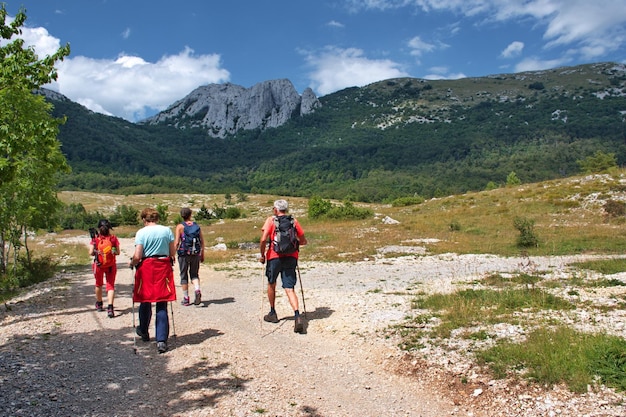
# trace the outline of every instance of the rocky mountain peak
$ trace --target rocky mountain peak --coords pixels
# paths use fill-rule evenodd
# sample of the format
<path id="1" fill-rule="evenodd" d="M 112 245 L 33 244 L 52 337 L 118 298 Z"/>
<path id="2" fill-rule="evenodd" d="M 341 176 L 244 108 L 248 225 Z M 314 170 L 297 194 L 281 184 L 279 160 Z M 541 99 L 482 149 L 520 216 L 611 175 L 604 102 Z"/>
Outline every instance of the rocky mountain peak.
<path id="1" fill-rule="evenodd" d="M 305 115 L 311 113 L 322 105 L 311 89 L 307 88 L 300 97 L 291 82 L 287 78 L 262 82 L 248 88 L 229 83 L 221 84 L 212 84 L 198 87 L 185 97 L 158 114 L 141 122 L 145 124 L 165 124 L 172 125 L 178 128 L 205 128 L 210 136 L 222 138 L 227 135 L 234 134 L 240 130 L 263 129 L 277 127 L 282 125 L 293 117 Z"/>

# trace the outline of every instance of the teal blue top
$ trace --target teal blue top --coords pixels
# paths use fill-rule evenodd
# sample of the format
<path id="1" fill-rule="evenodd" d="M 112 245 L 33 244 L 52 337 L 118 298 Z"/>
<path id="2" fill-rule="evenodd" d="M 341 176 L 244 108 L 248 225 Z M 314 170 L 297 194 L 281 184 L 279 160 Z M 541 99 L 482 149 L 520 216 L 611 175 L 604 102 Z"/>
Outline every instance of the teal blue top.
<path id="1" fill-rule="evenodd" d="M 170 256 L 169 246 L 174 240 L 174 236 L 172 232 L 168 227 L 161 225 L 153 225 L 144 227 L 138 231 L 135 237 L 135 245 L 142 245 L 143 249 L 143 257 L 160 256 Z"/>

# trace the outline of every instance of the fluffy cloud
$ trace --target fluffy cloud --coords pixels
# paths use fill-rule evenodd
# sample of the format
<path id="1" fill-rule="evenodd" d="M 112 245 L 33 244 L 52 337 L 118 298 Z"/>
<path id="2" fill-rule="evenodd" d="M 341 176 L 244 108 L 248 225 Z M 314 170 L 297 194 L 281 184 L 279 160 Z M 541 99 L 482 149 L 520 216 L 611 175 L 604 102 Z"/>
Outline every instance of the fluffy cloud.
<path id="1" fill-rule="evenodd" d="M 83 56 L 71 57 L 57 63 L 58 79 L 55 83 L 45 86 L 58 92 L 96 112 L 121 117 L 131 121 L 143 119 L 156 111 L 162 110 L 200 85 L 229 81 L 230 73 L 221 67 L 220 56 L 215 54 L 203 55 L 196 55 L 192 49 L 186 48 L 176 55 L 164 56 L 156 62 L 147 62 L 141 57 L 121 54 L 117 59 L 106 60 L 89 58 Z M 40 57 L 53 54 L 60 46 L 60 41 L 49 34 L 45 28 L 24 28 L 21 36 L 27 46 L 33 46 Z"/>
<path id="2" fill-rule="evenodd" d="M 58 63 L 58 81 L 49 87 L 95 111 L 114 114 L 132 121 L 140 120 L 146 117 L 149 110 L 163 110 L 169 105 L 186 95 L 200 85 L 223 82 L 229 79 L 230 73 L 221 67 L 220 55 L 195 55 L 193 50 L 186 48 L 177 55 L 165 56 L 156 62 L 147 62 L 140 57 L 121 54 L 116 60 L 98 60 L 80 56 Z"/>
<path id="3" fill-rule="evenodd" d="M 509 58 L 513 57 L 518 56 L 522 53 L 524 47 L 524 43 L 523 42 L 515 41 L 510 44 L 502 51 L 501 56 L 504 58 Z"/>
<path id="4" fill-rule="evenodd" d="M 433 51 L 435 49 L 435 45 L 422 41 L 420 37 L 417 36 L 408 41 L 408 45 L 411 49 L 411 55 L 419 57 L 424 53 Z"/>
<path id="5" fill-rule="evenodd" d="M 626 43 L 626 0 L 494 0 L 349 0 L 351 10 L 373 9 L 384 10 L 409 7 L 425 12 L 451 12 L 476 19 L 481 19 L 482 23 L 521 21 L 528 20 L 538 27 L 545 27 L 543 37 L 545 41 L 544 49 L 548 50 L 555 46 L 563 46 L 568 47 L 567 55 L 575 54 L 584 59 L 597 59 L 610 52 L 616 51 Z"/>
<path id="6" fill-rule="evenodd" d="M 362 50 L 354 48 L 343 49 L 334 47 L 329 47 L 320 53 L 307 55 L 306 60 L 313 70 L 309 75 L 312 82 L 311 88 L 319 94 L 324 95 L 345 88 L 355 86 L 362 86 L 377 81 L 392 78 L 409 76 L 401 69 L 399 64 L 387 59 L 372 59 L 365 57 Z"/>

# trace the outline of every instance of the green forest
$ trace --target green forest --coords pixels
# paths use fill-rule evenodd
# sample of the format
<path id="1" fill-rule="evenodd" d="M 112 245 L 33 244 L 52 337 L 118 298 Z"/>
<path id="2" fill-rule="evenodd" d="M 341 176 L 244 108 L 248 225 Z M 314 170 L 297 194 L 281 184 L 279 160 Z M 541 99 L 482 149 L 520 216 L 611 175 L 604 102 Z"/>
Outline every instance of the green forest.
<path id="1" fill-rule="evenodd" d="M 624 68 L 608 63 L 577 67 L 567 71 L 546 71 L 521 77 L 517 74 L 458 80 L 430 81 L 406 78 L 382 81 L 365 87 L 347 89 L 319 98 L 323 106 L 310 115 L 294 117 L 283 126 L 274 129 L 245 131 L 224 139 L 213 138 L 200 128 L 178 129 L 167 125 L 155 126 L 131 123 L 122 119 L 96 114 L 69 100 L 54 101 L 54 117 L 66 117 L 66 123 L 60 127 L 59 140 L 73 172 L 61 176 L 61 189 L 110 192 L 127 194 L 168 192 L 229 193 L 267 193 L 283 195 L 311 196 L 368 202 L 389 201 L 399 197 L 416 196 L 427 198 L 484 189 L 489 185 L 504 185 L 509 174 L 514 173 L 524 183 L 570 176 L 580 172 L 579 162 L 599 151 L 614 154 L 620 166 L 626 161 L 626 98 L 622 92 L 626 81 Z"/>

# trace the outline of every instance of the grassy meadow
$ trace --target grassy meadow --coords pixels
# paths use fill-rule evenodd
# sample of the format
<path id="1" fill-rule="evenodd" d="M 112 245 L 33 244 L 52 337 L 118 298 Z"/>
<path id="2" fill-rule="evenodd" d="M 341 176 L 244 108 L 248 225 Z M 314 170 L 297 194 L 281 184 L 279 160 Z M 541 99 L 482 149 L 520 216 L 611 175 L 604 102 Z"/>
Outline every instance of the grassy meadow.
<path id="1" fill-rule="evenodd" d="M 530 184 L 428 200 L 420 204 L 400 207 L 389 204 L 354 204 L 372 209 L 375 215 L 365 220 L 311 220 L 307 218 L 308 198 L 288 197 L 292 214 L 298 218 L 305 229 L 309 244 L 301 253 L 303 259 L 326 261 L 356 261 L 375 256 L 393 256 L 394 252 L 381 255 L 377 250 L 387 246 L 424 246 L 428 254 L 448 253 L 469 254 L 492 254 L 505 256 L 528 255 L 556 255 L 590 253 L 617 254 L 626 252 L 626 219 L 625 215 L 609 215 L 605 209 L 607 201 L 626 202 L 626 171 L 616 171 L 610 174 L 580 177 Z M 237 206 L 242 212 L 241 219 L 204 222 L 203 227 L 207 248 L 219 243 L 226 243 L 230 250 L 224 252 L 209 251 L 209 262 L 226 262 L 234 256 L 248 253 L 249 249 L 236 249 L 240 244 L 258 243 L 263 220 L 271 214 L 272 201 L 281 196 L 267 195 L 246 195 L 245 201 L 231 200 L 231 205 Z M 64 203 L 80 203 L 89 211 L 97 211 L 106 216 L 114 211 L 116 206 L 123 205 L 131 206 L 139 210 L 160 204 L 168 207 L 169 214 L 167 223 L 172 227 L 181 207 L 186 206 L 196 210 L 202 207 L 227 206 L 224 195 L 170 194 L 140 195 L 110 195 L 65 191 L 58 194 Z M 528 219 L 534 225 L 532 234 L 537 238 L 537 246 L 519 247 L 517 242 L 520 232 L 513 226 L 516 218 Z M 132 236 L 137 228 L 121 227 L 115 230 L 121 236 Z M 384 224 L 385 216 L 395 220 L 398 224 Z M 62 234 L 79 234 L 87 231 L 66 231 Z"/>

